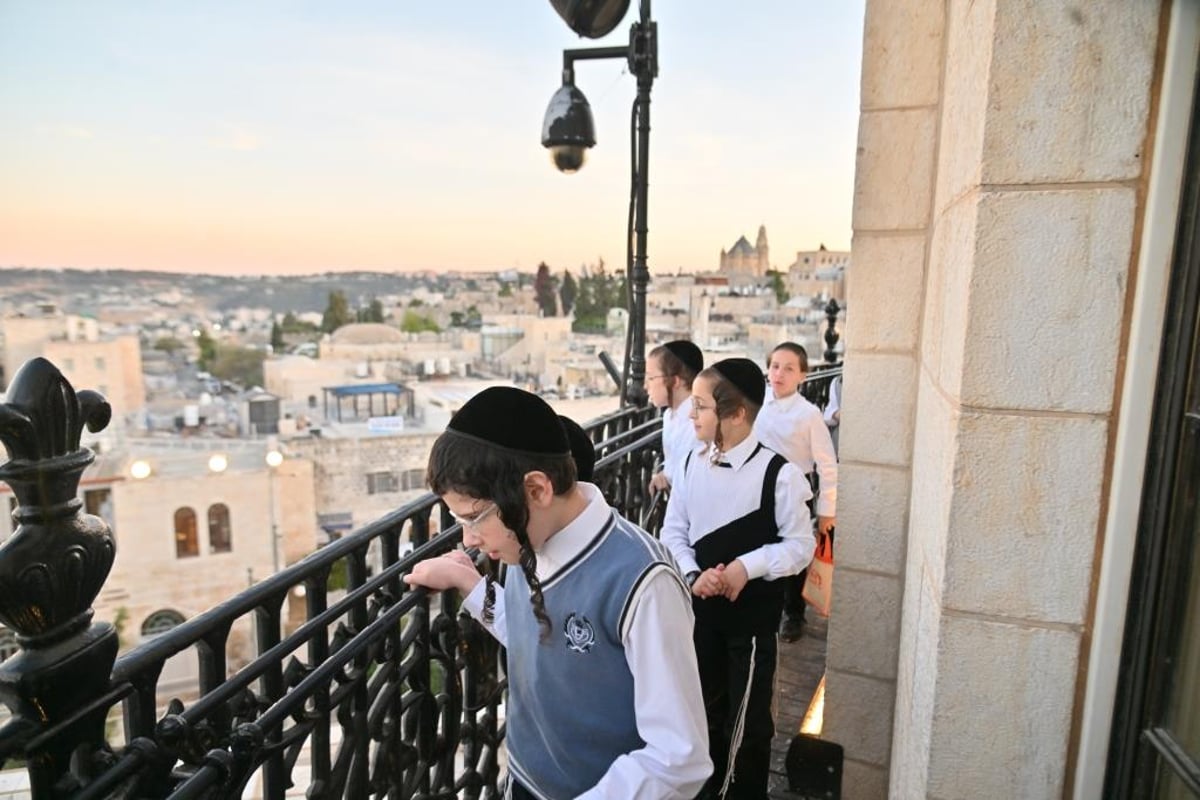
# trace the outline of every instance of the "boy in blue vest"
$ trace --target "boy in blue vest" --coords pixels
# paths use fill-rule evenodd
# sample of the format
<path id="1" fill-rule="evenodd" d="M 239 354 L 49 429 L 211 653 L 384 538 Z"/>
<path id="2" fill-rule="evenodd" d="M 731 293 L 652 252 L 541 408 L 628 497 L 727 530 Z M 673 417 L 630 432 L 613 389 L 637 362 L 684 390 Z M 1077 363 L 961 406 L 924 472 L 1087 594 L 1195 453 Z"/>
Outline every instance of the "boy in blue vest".
<path id="1" fill-rule="evenodd" d="M 698 439 L 704 443 L 687 457 L 679 484 L 672 490 L 661 535 L 691 585 L 695 618 L 694 639 L 709 730 L 710 749 L 715 771 L 699 797 L 766 800 L 774 722 L 771 707 L 777 651 L 776 635 L 783 609 L 785 581 L 810 563 L 815 546 L 807 503 L 812 493 L 801 470 L 759 442 L 753 433 L 754 419 L 764 400 L 765 386 L 761 369 L 752 360 L 723 359 L 700 373 L 692 385 L 692 417 Z"/>
<path id="2" fill-rule="evenodd" d="M 457 413 L 431 450 L 426 480 L 463 528 L 463 543 L 510 565 L 501 594 L 461 551 L 421 562 L 404 580 L 410 585 L 461 591 L 465 609 L 479 620 L 507 647 L 509 692 L 506 735 L 511 799 L 620 798 L 691 800 L 712 771 L 695 652 L 675 646 L 681 631 L 690 629 L 693 621 L 687 589 L 666 550 L 650 536 L 618 515 L 591 484 L 578 483 L 567 434 L 555 412 L 539 397 L 515 388 L 493 387 L 475 396 Z"/>

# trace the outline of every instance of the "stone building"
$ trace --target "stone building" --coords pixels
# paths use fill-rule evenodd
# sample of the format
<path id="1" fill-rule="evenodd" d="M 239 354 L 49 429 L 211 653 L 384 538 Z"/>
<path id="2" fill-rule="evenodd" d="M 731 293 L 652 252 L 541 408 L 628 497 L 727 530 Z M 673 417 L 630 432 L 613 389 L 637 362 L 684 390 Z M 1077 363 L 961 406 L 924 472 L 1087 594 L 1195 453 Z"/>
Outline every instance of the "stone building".
<path id="1" fill-rule="evenodd" d="M 288 452 L 314 465 L 315 507 L 328 535 L 364 525 L 426 492 L 424 477 L 429 450 L 441 429 L 388 435 L 371 435 L 299 437 L 287 441 Z"/>
<path id="2" fill-rule="evenodd" d="M 102 454 L 87 472 L 78 491 L 84 510 L 108 521 L 116 543 L 116 557 L 111 572 L 94 604 L 96 618 L 117 624 L 123 648 L 134 646 L 216 605 L 317 549 L 313 464 L 290 455 L 274 468 L 267 465 L 265 442 L 211 440 L 171 441 L 130 439 L 120 448 Z M 197 662 L 190 650 L 169 661 L 159 688 L 165 691 L 190 691 L 196 686 Z M 252 650 L 253 632 L 248 622 L 231 632 L 228 652 L 231 666 L 241 665 Z M 303 604 L 294 602 L 288 605 L 284 622 L 293 626 L 303 619 Z M 10 512 L 17 507 L 9 485 L 0 483 L 0 507 Z M 11 514 L 0 514 L 0 542 L 12 534 Z"/>
<path id="3" fill-rule="evenodd" d="M 755 245 L 751 246 L 745 236 L 741 236 L 728 251 L 722 248 L 719 263 L 719 271 L 723 273 L 739 273 L 762 277 L 770 269 L 769 250 L 765 226 L 760 225 L 757 236 Z"/>
<path id="4" fill-rule="evenodd" d="M 137 337 L 132 335 L 104 336 L 96 319 L 61 313 L 50 306 L 35 313 L 4 318 L 0 323 L 3 342 L 4 373 L 9 381 L 26 361 L 39 356 L 47 358 L 57 365 L 70 382 L 77 387 L 90 387 L 104 394 L 123 415 L 135 413 L 145 407 L 146 401 L 140 345 Z"/>
<path id="5" fill-rule="evenodd" d="M 845 274 L 850 265 L 851 252 L 847 251 L 830 251 L 822 243 L 816 251 L 798 251 L 795 260 L 789 267 L 786 274 L 785 285 L 790 296 L 799 296 L 833 298 L 843 302 L 845 298 Z"/>
<path id="6" fill-rule="evenodd" d="M 1184 785 L 1200 772 L 1200 572 L 1195 501 L 1200 472 L 1197 354 L 1199 149 L 1195 135 L 1200 3 L 1115 0 L 1076 4 L 1018 0 L 934 3 L 868 1 L 866 13 L 853 227 L 842 422 L 836 597 L 829 630 L 824 736 L 845 746 L 844 798 L 1002 798 L 1195 797 Z"/>

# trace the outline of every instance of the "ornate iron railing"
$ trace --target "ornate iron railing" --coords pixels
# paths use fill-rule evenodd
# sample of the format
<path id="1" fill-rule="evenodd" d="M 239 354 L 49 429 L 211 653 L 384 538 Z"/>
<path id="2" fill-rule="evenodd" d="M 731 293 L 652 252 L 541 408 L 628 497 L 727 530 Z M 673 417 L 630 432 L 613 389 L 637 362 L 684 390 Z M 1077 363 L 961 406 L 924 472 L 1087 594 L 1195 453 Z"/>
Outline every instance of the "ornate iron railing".
<path id="1" fill-rule="evenodd" d="M 92 605 L 113 563 L 116 548 L 104 521 L 82 513 L 76 485 L 94 455 L 79 443 L 82 427 L 99 430 L 109 422 L 109 405 L 96 392 L 75 392 L 52 363 L 35 358 L 15 376 L 0 412 L 0 434 L 11 456 L 0 472 L 18 496 L 17 531 L 0 549 L 0 621 L 17 632 L 22 651 L 0 665 L 0 698 L 13 714 L 0 731 L 0 760 L 24 759 L 35 798 L 236 798 L 255 780 L 262 797 L 274 800 L 304 788 L 307 798 L 498 798 L 504 690 L 500 649 L 494 639 L 459 610 L 460 597 L 410 589 L 400 580 L 418 561 L 460 547 L 461 531 L 439 499 L 429 494 L 365 526 L 157 638 L 117 657 L 117 635 L 109 623 L 91 623 Z M 598 447 L 594 482 L 623 514 L 657 531 L 663 504 L 646 487 L 660 460 L 660 422 L 655 411 L 631 407 L 585 425 Z M 174 697 L 161 710 L 158 679 L 169 658 L 193 648 L 199 665 L 199 695 L 188 702 Z M 232 671 L 226 654 L 232 628 L 247 617 L 254 622 L 255 658 Z M 290 595 L 304 595 L 305 621 L 285 637 L 283 611 Z M 836 371 L 814 372 L 805 393 L 819 399 Z M 105 720 L 119 707 L 124 725 L 120 742 L 106 739 Z M 383 555 L 378 570 L 369 569 L 368 552 L 376 546 Z M 404 536 L 415 545 L 411 555 L 399 557 Z"/>

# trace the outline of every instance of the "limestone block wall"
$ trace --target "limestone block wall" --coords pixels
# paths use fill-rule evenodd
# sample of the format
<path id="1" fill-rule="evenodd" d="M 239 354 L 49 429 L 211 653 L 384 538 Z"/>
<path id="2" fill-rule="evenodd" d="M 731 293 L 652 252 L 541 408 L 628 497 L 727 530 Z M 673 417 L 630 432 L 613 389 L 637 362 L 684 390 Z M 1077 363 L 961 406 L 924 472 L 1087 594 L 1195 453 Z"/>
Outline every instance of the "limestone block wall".
<path id="1" fill-rule="evenodd" d="M 830 632 L 825 736 L 846 745 L 846 797 L 1061 797 L 1065 789 L 1081 648 L 1085 638 L 1125 313 L 1125 300 L 1145 166 L 1160 6 L 1157 0 L 1107 0 L 1083 5 L 1014 0 L 932 3 L 868 0 L 854 217 L 855 266 L 848 276 L 847 361 L 843 405 L 839 570 Z"/>
<path id="2" fill-rule="evenodd" d="M 843 797 L 850 800 L 887 797 L 907 540 L 912 469 L 920 323 L 924 298 L 930 212 L 934 185 L 945 11 L 942 3 L 869 0 L 865 19 L 860 121 L 853 215 L 853 269 L 846 271 L 847 304 L 854 308 L 845 325 L 846 352 L 840 454 L 836 599 L 829 631 L 824 737 L 845 746 Z"/>
<path id="3" fill-rule="evenodd" d="M 440 431 L 423 433 L 407 433 L 395 436 L 380 435 L 357 438 L 299 438 L 288 441 L 289 454 L 312 462 L 314 467 L 315 503 L 317 513 L 352 512 L 356 529 L 424 493 L 423 476 L 430 448 Z M 397 492 L 369 493 L 367 474 L 376 472 L 392 472 L 404 479 Z"/>

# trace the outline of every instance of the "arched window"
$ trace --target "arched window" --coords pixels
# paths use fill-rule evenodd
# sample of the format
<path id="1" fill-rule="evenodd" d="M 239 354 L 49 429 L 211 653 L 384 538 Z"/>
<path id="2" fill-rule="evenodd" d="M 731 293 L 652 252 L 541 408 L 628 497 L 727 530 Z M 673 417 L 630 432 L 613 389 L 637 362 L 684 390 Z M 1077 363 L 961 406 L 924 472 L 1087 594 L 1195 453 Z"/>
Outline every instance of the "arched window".
<path id="1" fill-rule="evenodd" d="M 142 637 L 150 637 L 162 634 L 172 629 L 185 621 L 183 616 L 179 612 L 165 609 L 153 612 L 142 622 L 141 631 Z"/>
<path id="2" fill-rule="evenodd" d="M 231 551 L 231 530 L 229 509 L 225 504 L 219 503 L 210 506 L 208 510 L 208 529 L 210 545 L 210 553 L 222 553 Z"/>
<path id="3" fill-rule="evenodd" d="M 192 557 L 199 555 L 197 527 L 197 521 L 195 511 L 189 507 L 180 507 L 174 514 L 176 552 L 177 558 Z"/>

